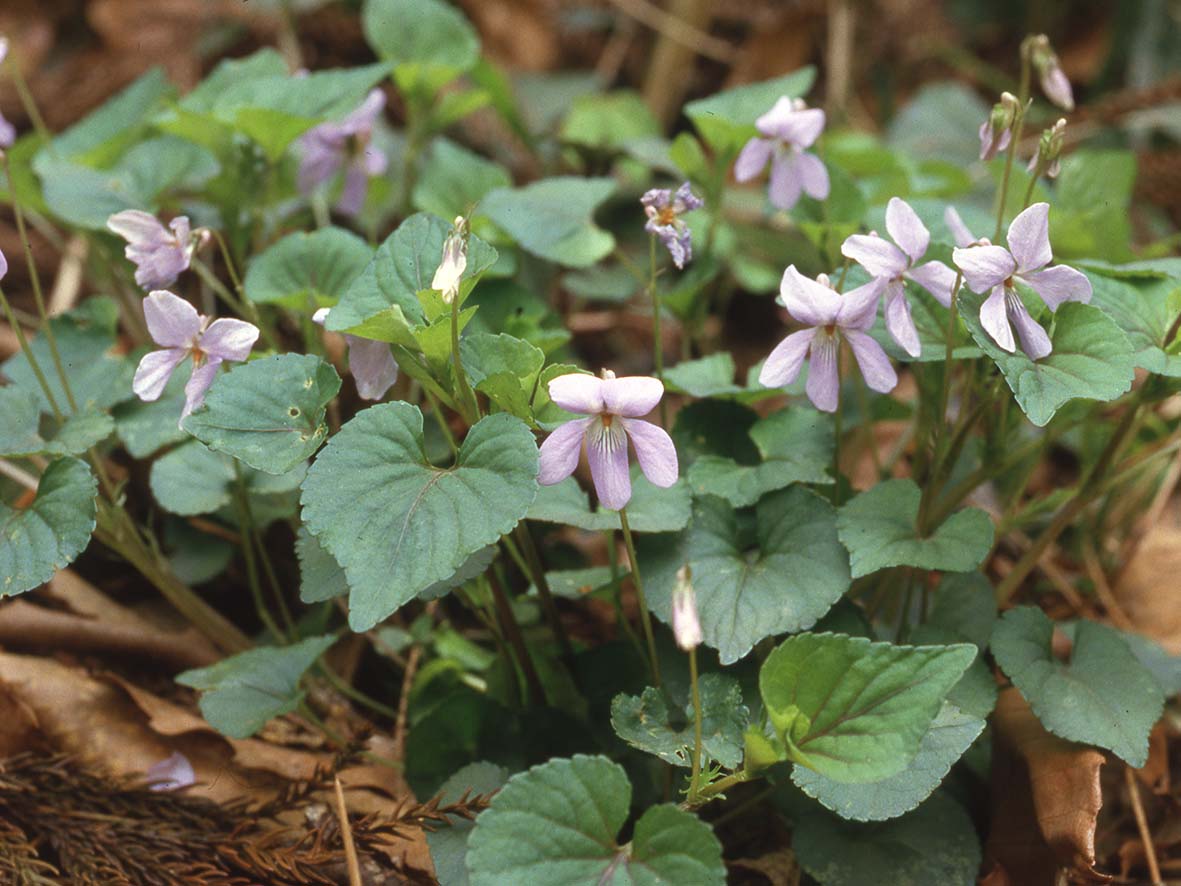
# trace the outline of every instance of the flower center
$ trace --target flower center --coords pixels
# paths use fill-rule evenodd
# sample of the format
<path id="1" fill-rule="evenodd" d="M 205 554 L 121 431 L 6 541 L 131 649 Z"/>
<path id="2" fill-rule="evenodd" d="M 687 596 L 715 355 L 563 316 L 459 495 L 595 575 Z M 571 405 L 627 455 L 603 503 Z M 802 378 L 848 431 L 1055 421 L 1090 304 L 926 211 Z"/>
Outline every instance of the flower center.
<path id="1" fill-rule="evenodd" d="M 674 207 L 670 205 L 659 210 L 657 217 L 657 223 L 666 226 L 670 226 L 675 223 L 677 216 Z"/>

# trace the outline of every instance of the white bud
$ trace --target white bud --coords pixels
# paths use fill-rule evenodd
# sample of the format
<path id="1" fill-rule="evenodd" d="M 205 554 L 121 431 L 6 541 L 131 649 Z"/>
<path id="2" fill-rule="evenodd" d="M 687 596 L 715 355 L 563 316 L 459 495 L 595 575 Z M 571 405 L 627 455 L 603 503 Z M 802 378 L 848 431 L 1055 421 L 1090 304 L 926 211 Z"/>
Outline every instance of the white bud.
<path id="1" fill-rule="evenodd" d="M 672 595 L 672 627 L 677 646 L 687 653 L 701 644 L 703 638 L 696 604 L 695 591 L 692 584 L 688 565 L 681 567 L 676 576 L 676 582 Z"/>

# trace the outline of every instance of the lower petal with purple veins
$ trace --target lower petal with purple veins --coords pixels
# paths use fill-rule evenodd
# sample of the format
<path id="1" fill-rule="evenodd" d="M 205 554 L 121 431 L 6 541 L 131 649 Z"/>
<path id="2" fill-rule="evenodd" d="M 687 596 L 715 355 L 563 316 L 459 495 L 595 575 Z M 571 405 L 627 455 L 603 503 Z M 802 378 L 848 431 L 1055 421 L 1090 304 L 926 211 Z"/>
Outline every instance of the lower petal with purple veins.
<path id="1" fill-rule="evenodd" d="M 194 367 L 191 377 L 185 387 L 186 401 L 181 415 L 182 419 L 198 408 L 203 404 L 205 394 L 216 379 L 221 361 L 214 358 L 206 361 L 199 366 Z"/>
<path id="2" fill-rule="evenodd" d="M 768 198 L 772 205 L 781 210 L 790 210 L 799 200 L 802 189 L 802 182 L 795 161 L 797 156 L 788 150 L 776 154 L 772 162 Z"/>
<path id="3" fill-rule="evenodd" d="M 816 408 L 828 412 L 835 412 L 839 398 L 839 380 L 837 360 L 839 349 L 839 340 L 832 334 L 819 330 L 811 343 L 809 365 L 809 372 L 806 384 L 806 393 Z"/>
<path id="4" fill-rule="evenodd" d="M 632 495 L 628 464 L 627 434 L 621 422 L 615 420 L 608 424 L 600 419 L 593 419 L 586 433 L 587 455 L 595 490 L 602 506 L 614 510 L 624 508 Z"/>

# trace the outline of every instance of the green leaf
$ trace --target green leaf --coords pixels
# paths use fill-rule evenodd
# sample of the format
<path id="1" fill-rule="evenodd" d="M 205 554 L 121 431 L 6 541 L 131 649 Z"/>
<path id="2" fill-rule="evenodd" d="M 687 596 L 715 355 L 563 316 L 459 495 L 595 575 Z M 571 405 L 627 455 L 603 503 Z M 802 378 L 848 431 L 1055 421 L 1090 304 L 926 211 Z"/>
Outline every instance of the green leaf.
<path id="1" fill-rule="evenodd" d="M 34 499 L 27 507 L 16 509 L 0 501 L 0 597 L 24 593 L 48 581 L 57 570 L 69 565 L 86 547 L 96 524 L 96 503 L 97 482 L 86 463 L 74 458 L 59 458 L 49 463 L 42 473 Z"/>
<path id="2" fill-rule="evenodd" d="M 22 456 L 45 454 L 61 456 L 81 454 L 108 437 L 114 430 L 114 422 L 108 413 L 88 409 L 67 416 L 64 423 L 45 437 L 41 434 L 42 417 L 38 401 L 32 393 L 15 386 L 0 387 L 0 456 Z"/>
<path id="3" fill-rule="evenodd" d="M 236 547 L 224 539 L 197 529 L 182 519 L 169 517 L 164 524 L 164 545 L 168 555 L 168 564 L 176 578 L 190 586 L 206 583 L 222 574 L 228 566 L 236 551 Z"/>
<path id="4" fill-rule="evenodd" d="M 413 205 L 418 209 L 446 219 L 469 214 L 474 206 L 479 213 L 478 204 L 489 191 L 512 185 L 511 175 L 506 168 L 447 139 L 440 138 L 433 141 L 413 190 Z"/>
<path id="5" fill-rule="evenodd" d="M 756 505 L 753 521 L 716 497 L 708 496 L 695 501 L 694 516 L 687 538 L 687 562 L 691 567 L 705 643 L 718 650 L 722 664 L 731 664 L 746 655 L 755 644 L 766 637 L 807 629 L 823 616 L 850 586 L 847 555 L 837 539 L 835 513 L 829 503 L 801 486 L 769 494 Z M 650 606 L 665 621 L 671 620 L 671 580 L 664 573 L 649 592 Z"/>
<path id="6" fill-rule="evenodd" d="M 368 630 L 430 584 L 450 577 L 472 553 L 498 540 L 524 516 L 537 492 L 537 452 L 531 431 L 519 420 L 504 413 L 483 418 L 468 432 L 453 468 L 437 468 L 427 460 L 424 449 L 422 412 L 408 403 L 387 403 L 364 410 L 344 426 L 319 455 L 303 486 L 303 517 L 308 528 L 345 569 L 350 587 L 350 625 L 356 630 Z"/>
<path id="7" fill-rule="evenodd" d="M 1088 620 L 1077 624 L 1069 663 L 1056 660 L 1051 645 L 1054 625 L 1041 609 L 1024 605 L 1008 611 L 997 624 L 992 637 L 992 651 L 1000 667 L 1026 699 L 1041 722 L 1051 732 L 1065 739 L 1107 748 L 1136 769 L 1145 765 L 1148 755 L 1148 735 L 1163 711 L 1164 693 L 1156 680 L 1136 658 L 1125 639 L 1116 630 Z"/>
<path id="8" fill-rule="evenodd" d="M 843 821 L 835 816 L 818 814 L 800 816 L 795 823 L 792 845 L 801 866 L 822 886 L 863 886 L 867 884 L 907 884 L 911 886 L 975 886 L 982 856 L 974 824 L 962 807 L 943 793 L 938 793 L 910 814 L 884 824 L 862 824 Z"/>
<path id="9" fill-rule="evenodd" d="M 815 69 L 809 66 L 767 81 L 736 87 L 687 104 L 684 109 L 685 114 L 691 119 L 706 142 L 718 153 L 722 154 L 739 151 L 747 139 L 756 135 L 755 120 L 770 109 L 781 96 L 800 98 L 809 91 L 815 79 Z"/>
<path id="10" fill-rule="evenodd" d="M 614 250 L 615 240 L 611 234 L 595 225 L 593 213 L 615 190 L 615 181 L 609 178 L 584 178 L 564 176 L 544 179 L 519 188 L 499 188 L 485 195 L 481 212 L 511 236 L 528 252 L 563 266 L 580 268 L 593 265 Z"/>
<path id="11" fill-rule="evenodd" d="M 1063 157 L 1051 209 L 1051 226 L 1054 231 L 1054 253 L 1062 258 L 1084 257 L 1123 261 L 1133 257 L 1129 244 L 1132 233 L 1128 212 L 1137 172 L 1135 154 L 1126 150 L 1092 150 L 1082 149 Z"/>
<path id="12" fill-rule="evenodd" d="M 963 166 L 976 162 L 979 148 L 977 133 L 980 123 L 988 116 L 990 109 L 975 90 L 960 82 L 930 83 L 919 89 L 910 101 L 891 121 L 887 136 L 887 144 L 910 155 L 935 158 Z"/>
<path id="13" fill-rule="evenodd" d="M 617 845 L 618 832 L 628 817 L 632 789 L 623 768 L 603 757 L 578 756 L 550 761 L 511 778 L 477 819 L 469 841 L 467 862 L 471 886 L 502 886 L 507 883 L 541 883 L 574 886 L 583 884 L 653 886 L 669 883 L 721 886 L 726 880 L 720 845 L 709 826 L 693 815 L 670 805 L 650 807 L 638 820 L 630 846 Z"/>
<path id="14" fill-rule="evenodd" d="M 618 90 L 613 92 L 580 96 L 573 103 L 561 126 L 559 137 L 565 142 L 598 151 L 621 151 L 629 141 L 661 135 L 661 128 L 642 96 L 631 90 Z"/>
<path id="15" fill-rule="evenodd" d="M 328 317 L 327 328 L 414 348 L 419 347 L 412 331 L 426 322 L 427 316 L 417 294 L 430 289 L 434 274 L 441 261 L 444 242 L 452 227 L 440 218 L 419 212 L 405 220 L 381 245 L 372 260 L 348 288 Z M 469 237 L 467 266 L 463 275 L 460 294 L 461 304 L 479 279 L 496 261 L 497 251 L 473 235 Z"/>
<path id="16" fill-rule="evenodd" d="M 761 463 L 753 465 L 738 464 L 733 458 L 705 455 L 694 461 L 688 472 L 688 479 L 695 495 L 715 495 L 724 498 L 737 508 L 752 505 L 765 494 L 795 483 L 829 484 L 834 437 L 831 417 L 812 409 L 786 408 L 760 420 L 748 432 L 762 456 Z"/>
<path id="17" fill-rule="evenodd" d="M 1032 361 L 1019 349 L 1011 355 L 998 347 L 980 324 L 979 315 L 984 296 L 960 290 L 960 314 L 977 344 L 1000 368 L 1019 405 L 1033 424 L 1044 427 L 1062 405 L 1074 399 L 1110 401 L 1130 390 L 1134 374 L 1134 359 L 1132 345 L 1116 323 L 1097 307 L 1071 302 L 1062 305 L 1057 311 L 1051 338 L 1054 352 L 1037 362 Z"/>
<path id="18" fill-rule="evenodd" d="M 295 544 L 295 551 L 300 565 L 300 600 L 307 604 L 315 603 L 346 595 L 349 589 L 346 576 L 342 567 L 308 530 L 302 524 L 298 531 Z"/>
<path id="19" fill-rule="evenodd" d="M 945 702 L 923 737 L 917 754 L 903 771 L 881 781 L 858 784 L 841 783 L 802 766 L 795 766 L 791 776 L 794 783 L 806 793 L 843 818 L 861 821 L 882 821 L 898 817 L 914 809 L 936 790 L 952 767 L 984 729 L 984 720 L 962 712 L 952 704 Z"/>
<path id="20" fill-rule="evenodd" d="M 503 334 L 495 335 L 478 333 L 463 337 L 460 343 L 460 351 L 469 382 L 476 391 L 486 394 L 499 409 L 514 415 L 529 423 L 533 422 L 532 400 L 539 383 L 539 376 L 545 361 L 545 355 L 541 350 L 525 341 Z"/>
<path id="21" fill-rule="evenodd" d="M 401 91 L 406 92 L 422 89 L 432 93 L 459 75 L 471 70 L 479 61 L 480 43 L 477 33 L 459 9 L 441 0 L 365 0 L 362 12 L 362 25 L 366 40 L 379 57 L 395 65 L 395 77 Z"/>
<path id="22" fill-rule="evenodd" d="M 135 368 L 124 356 L 114 352 L 118 310 L 111 298 L 95 297 L 86 300 L 80 308 L 50 320 L 62 362 L 79 409 L 104 409 L 134 397 L 131 386 Z M 23 352 L 19 352 L 2 365 L 2 373 L 15 385 L 36 396 L 42 412 L 51 412 L 50 406 Z M 59 408 L 64 412 L 69 411 L 68 401 L 55 372 L 53 360 L 45 336 L 39 335 L 29 343 L 33 356 L 44 373 Z"/>
<path id="23" fill-rule="evenodd" d="M 184 671 L 175 678 L 178 683 L 202 691 L 199 706 L 204 718 L 218 731 L 231 738 L 247 738 L 259 730 L 271 719 L 295 710 L 303 700 L 304 692 L 298 687 L 302 676 L 336 640 L 330 635 L 309 638 L 286 647 L 266 647 L 249 650 L 204 668 Z"/>
<path id="24" fill-rule="evenodd" d="M 954 514 L 923 538 L 916 527 L 922 493 L 911 479 L 893 479 L 878 484 L 856 496 L 840 509 L 838 525 L 841 541 L 849 550 L 853 577 L 857 578 L 884 568 L 902 565 L 951 572 L 966 572 L 976 569 L 991 549 L 994 531 L 992 521 L 986 513 L 974 508 L 966 508 Z"/>
<path id="25" fill-rule="evenodd" d="M 217 512 L 233 503 L 234 488 L 239 479 L 233 458 L 211 450 L 197 440 L 190 440 L 154 461 L 149 474 L 149 485 L 156 500 L 165 511 L 182 516 L 193 516 Z M 275 509 L 286 512 L 285 501 L 291 492 L 298 488 L 306 473 L 306 466 L 301 464 L 284 474 L 276 475 L 257 472 L 247 466 L 241 469 L 241 478 L 250 496 L 255 522 L 262 526 L 267 522 L 265 511 Z"/>
<path id="26" fill-rule="evenodd" d="M 802 634 L 787 639 L 767 657 L 760 672 L 759 683 L 762 699 L 788 758 L 834 780 L 853 784 L 880 781 L 903 771 L 914 759 L 949 690 L 958 682 L 978 652 L 974 646 L 966 644 L 951 646 L 899 646 L 835 634 Z"/>
<path id="27" fill-rule="evenodd" d="M 310 306 L 333 306 L 372 259 L 374 250 L 352 232 L 330 226 L 310 233 L 299 231 L 288 235 L 268 248 L 252 260 L 244 281 L 245 294 L 251 301 L 259 303 L 275 303 L 294 309 L 306 309 Z"/>
<path id="28" fill-rule="evenodd" d="M 724 396 L 743 393 L 746 389 L 734 384 L 735 366 L 733 358 L 728 352 L 718 352 L 696 360 L 683 361 L 665 370 L 665 380 L 668 386 L 697 398 Z"/>
<path id="29" fill-rule="evenodd" d="M 178 426 L 185 402 L 185 387 L 191 375 L 192 361 L 184 361 L 173 373 L 159 399 L 151 402 L 146 402 L 136 399 L 117 405 L 113 410 L 118 436 L 130 455 L 138 459 L 147 458 L 166 445 L 186 441 L 190 437 Z"/>
<path id="30" fill-rule="evenodd" d="M 1105 312 L 1124 332 L 1133 348 L 1135 365 L 1148 371 L 1171 377 L 1181 377 L 1181 355 L 1167 353 L 1165 340 L 1173 321 L 1181 311 L 1181 288 L 1176 279 L 1168 277 L 1117 277 L 1123 266 L 1107 266 L 1086 272 L 1092 284 L 1093 292 L 1091 303 Z"/>
<path id="31" fill-rule="evenodd" d="M 667 488 L 656 487 L 644 478 L 637 465 L 631 468 L 632 497 L 627 506 L 629 525 L 634 532 L 667 532 L 680 530 L 688 523 L 691 511 L 691 496 L 686 483 L 682 480 Z M 604 508 L 591 510 L 588 496 L 573 478 L 568 478 L 557 485 L 540 487 L 536 498 L 527 515 L 528 519 L 568 525 L 588 531 L 604 531 L 620 528 L 618 512 Z"/>
<path id="32" fill-rule="evenodd" d="M 425 834 L 438 882 L 447 886 L 467 886 L 469 881 L 466 863 L 468 839 L 474 827 L 474 821 L 457 815 L 446 816 L 447 824 L 438 828 L 434 826 Z M 442 804 L 458 803 L 465 796 L 487 795 L 499 790 L 509 778 L 509 772 L 505 768 L 486 762 L 477 762 L 465 766 L 449 778 L 439 790 L 438 795 Z"/>
<path id="33" fill-rule="evenodd" d="M 258 470 L 273 474 L 283 474 L 315 453 L 329 432 L 325 419 L 326 404 L 340 391 L 340 378 L 332 367 L 314 355 L 280 354 L 238 365 L 218 377 L 205 397 L 204 405 L 182 420 L 182 427 L 214 450 L 227 453 Z"/>
<path id="34" fill-rule="evenodd" d="M 617 735 L 631 746 L 659 757 L 674 766 L 690 768 L 691 753 L 694 742 L 694 709 L 691 700 L 682 700 L 674 714 L 670 714 L 664 690 L 648 686 L 640 696 L 620 694 L 613 699 L 611 707 L 611 723 Z M 742 761 L 743 734 L 749 720 L 749 711 L 743 703 L 741 688 L 734 678 L 724 674 L 708 673 L 701 676 L 699 686 L 702 714 L 703 749 L 707 757 L 730 769 L 736 769 Z"/>

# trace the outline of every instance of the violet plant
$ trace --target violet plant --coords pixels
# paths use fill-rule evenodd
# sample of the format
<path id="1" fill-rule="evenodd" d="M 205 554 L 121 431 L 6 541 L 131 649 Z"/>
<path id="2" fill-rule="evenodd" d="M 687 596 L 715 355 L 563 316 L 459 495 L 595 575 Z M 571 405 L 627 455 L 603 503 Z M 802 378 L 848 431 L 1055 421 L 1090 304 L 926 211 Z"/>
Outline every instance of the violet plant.
<path id="1" fill-rule="evenodd" d="M 1144 666 L 1144 641 L 1092 620 L 1075 626 L 1075 658 L 1056 661 L 1038 565 L 1052 548 L 1073 556 L 1092 534 L 1119 534 L 1103 504 L 1154 493 L 1163 456 L 1178 450 L 1178 419 L 1160 407 L 1181 376 L 1174 260 L 1132 260 L 1125 218 L 1097 217 L 1085 189 L 1131 155 L 1062 150 L 1069 120 L 1050 123 L 1031 158 L 1022 157 L 1026 119 L 1055 120 L 1030 93 L 1035 72 L 1048 100 L 1070 111 L 1074 97 L 1044 36 L 1022 43 L 1020 89 L 982 112 L 979 155 L 998 185 L 866 136 L 827 128 L 809 69 L 689 102 L 686 129 L 655 153 L 609 138 L 619 95 L 594 94 L 567 113 L 562 144 L 591 148 L 605 175 L 589 176 L 527 121 L 458 8 L 440 0 L 365 0 L 361 23 L 378 62 L 349 70 L 293 72 L 274 50 L 223 63 L 186 96 L 152 73 L 63 135 L 22 134 L 4 158 L 8 199 L 25 238 L 25 217 L 85 236 L 110 283 L 66 315 L 49 317 L 35 265 L 28 266 L 40 327 L 31 338 L 1 287 L 0 305 L 22 348 L 0 368 L 0 597 L 32 592 L 94 542 L 126 561 L 228 658 L 177 680 L 200 691 L 209 723 L 230 736 L 247 736 L 278 715 L 322 725 L 309 684 L 342 694 L 382 730 L 409 721 L 402 768 L 417 793 L 497 791 L 475 822 L 428 834 L 436 868 L 477 884 L 646 882 L 724 884 L 727 871 L 714 819 L 774 814 L 792 825 L 794 858 L 816 883 L 846 883 L 864 845 L 915 823 L 936 835 L 880 880 L 974 884 L 983 842 L 950 782 L 986 762 L 998 682 L 1021 693 L 1047 732 L 1143 766 L 1150 731 L 1177 687 Z M 527 183 L 460 142 L 477 109 L 520 131 L 541 178 Z M 346 630 L 376 652 L 362 689 L 336 675 L 321 658 Z M 726 351 L 728 306 L 739 297 L 766 322 L 740 331 L 767 345 L 753 366 Z M 1054 446 L 1071 449 L 1080 474 L 1050 498 L 1029 493 L 1031 474 Z M 237 559 L 257 618 L 240 627 L 199 586 L 225 584 Z M 184 574 L 172 530 L 194 516 L 225 531 L 200 537 L 203 570 Z M 591 304 L 609 313 L 618 336 L 572 337 L 571 309 Z M 875 423 L 906 423 L 899 445 L 880 452 Z M 993 243 L 969 232 L 952 202 L 977 226 L 994 223 Z M 652 351 L 628 337 L 636 323 L 651 329 Z M 156 787 L 185 782 L 165 760 Z M 147 482 L 123 486 L 112 460 Z M 767 194 L 747 184 L 771 167 Z M 680 356 L 666 366 L 666 331 Z"/>

